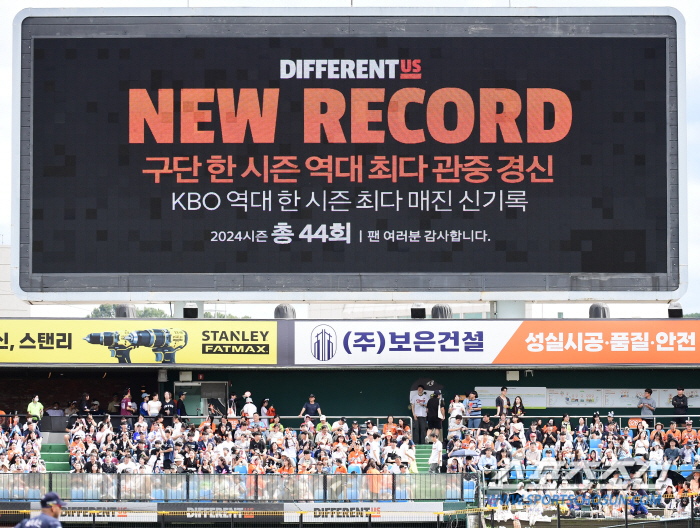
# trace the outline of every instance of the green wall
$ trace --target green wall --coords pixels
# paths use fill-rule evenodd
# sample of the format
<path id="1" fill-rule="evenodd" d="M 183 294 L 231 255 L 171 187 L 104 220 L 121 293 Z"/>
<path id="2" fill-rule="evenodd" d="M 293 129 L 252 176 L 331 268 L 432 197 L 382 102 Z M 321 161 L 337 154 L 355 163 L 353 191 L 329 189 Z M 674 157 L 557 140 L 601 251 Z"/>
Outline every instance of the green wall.
<path id="1" fill-rule="evenodd" d="M 214 371 L 202 371 L 205 381 L 230 381 L 230 390 L 240 395 L 247 390 L 251 391 L 256 406 L 264 397 L 270 399 L 279 415 L 297 415 L 311 392 L 315 394 L 323 412 L 329 415 L 365 416 L 374 415 L 409 415 L 408 394 L 410 386 L 420 377 L 430 378 L 443 385 L 447 402 L 457 393 L 465 394 L 476 386 L 534 386 L 552 388 L 642 388 L 649 387 L 674 388 L 681 384 L 688 388 L 698 387 L 697 368 L 663 369 L 644 368 L 640 369 L 600 369 L 534 370 L 534 376 L 524 377 L 524 371 L 520 370 L 520 382 L 506 382 L 505 370 L 444 369 L 426 370 L 358 370 L 286 369 L 254 370 L 229 369 Z M 573 415 L 590 415 L 597 410 L 602 414 L 612 410 L 617 414 L 637 414 L 636 409 L 576 408 L 567 410 Z M 533 410 L 530 415 L 545 415 L 558 418 L 568 409 L 550 408 L 545 410 Z M 672 409 L 662 409 L 656 414 L 671 414 Z M 177 372 L 169 372 L 170 380 L 177 379 Z M 512 402 L 517 393 L 512 391 L 508 394 Z M 193 371 L 194 381 L 200 372 Z M 484 402 L 490 406 L 494 402 Z"/>

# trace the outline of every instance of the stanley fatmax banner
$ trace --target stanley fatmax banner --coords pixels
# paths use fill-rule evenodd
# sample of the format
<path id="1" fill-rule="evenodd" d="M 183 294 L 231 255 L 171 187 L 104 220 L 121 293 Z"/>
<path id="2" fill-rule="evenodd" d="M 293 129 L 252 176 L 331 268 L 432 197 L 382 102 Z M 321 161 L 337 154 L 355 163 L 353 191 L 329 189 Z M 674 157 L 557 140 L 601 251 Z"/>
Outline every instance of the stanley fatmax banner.
<path id="1" fill-rule="evenodd" d="M 55 319 L 0 319 L 0 363 L 57 364 L 176 364 L 219 365 L 277 365 L 277 322 L 271 321 L 201 319 L 197 320 L 153 319 L 118 319 L 59 320 Z"/>

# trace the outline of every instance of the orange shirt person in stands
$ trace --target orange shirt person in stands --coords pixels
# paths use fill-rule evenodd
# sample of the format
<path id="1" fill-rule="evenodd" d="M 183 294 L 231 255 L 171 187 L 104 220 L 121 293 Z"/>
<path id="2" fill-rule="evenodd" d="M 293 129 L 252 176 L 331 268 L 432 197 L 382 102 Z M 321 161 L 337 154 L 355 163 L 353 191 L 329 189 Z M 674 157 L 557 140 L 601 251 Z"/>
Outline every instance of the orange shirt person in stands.
<path id="1" fill-rule="evenodd" d="M 680 444 L 682 437 L 681 431 L 678 429 L 675 421 L 670 421 L 670 429 L 666 433 L 664 440 L 666 445 L 668 445 L 671 437 L 675 438 L 677 445 L 681 445 Z"/>
<path id="2" fill-rule="evenodd" d="M 376 466 L 376 462 L 373 460 L 369 460 L 369 469 L 367 470 L 368 487 L 369 487 L 370 495 L 372 500 L 378 500 L 381 483 L 381 476 L 379 471 Z"/>
<path id="3" fill-rule="evenodd" d="M 352 449 L 348 455 L 348 463 L 351 465 L 363 465 L 366 459 L 364 453 L 357 443 L 353 445 Z"/>
<path id="4" fill-rule="evenodd" d="M 294 474 L 295 470 L 293 466 L 289 457 L 283 456 L 282 462 L 283 460 L 282 466 L 277 473 L 282 474 Z"/>
<path id="5" fill-rule="evenodd" d="M 684 445 L 688 443 L 695 444 L 697 441 L 697 433 L 692 427 L 692 423 L 693 423 L 691 419 L 686 419 L 686 429 L 682 433 L 682 444 Z"/>
<path id="6" fill-rule="evenodd" d="M 396 438 L 397 434 L 397 426 L 394 422 L 394 419 L 392 415 L 387 416 L 387 422 L 383 426 L 383 435 L 386 436 L 390 433 L 392 437 Z"/>

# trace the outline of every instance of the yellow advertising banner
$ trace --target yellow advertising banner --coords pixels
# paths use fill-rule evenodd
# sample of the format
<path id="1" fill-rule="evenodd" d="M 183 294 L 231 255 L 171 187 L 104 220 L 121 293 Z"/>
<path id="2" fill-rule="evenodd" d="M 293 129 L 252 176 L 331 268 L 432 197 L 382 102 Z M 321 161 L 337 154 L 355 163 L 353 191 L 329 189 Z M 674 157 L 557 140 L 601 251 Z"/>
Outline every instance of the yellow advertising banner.
<path id="1" fill-rule="evenodd" d="M 0 363 L 31 364 L 130 364 L 153 365 L 161 364 L 220 365 L 277 364 L 277 322 L 271 321 L 201 319 L 196 320 L 148 319 L 2 319 L 0 323 Z"/>

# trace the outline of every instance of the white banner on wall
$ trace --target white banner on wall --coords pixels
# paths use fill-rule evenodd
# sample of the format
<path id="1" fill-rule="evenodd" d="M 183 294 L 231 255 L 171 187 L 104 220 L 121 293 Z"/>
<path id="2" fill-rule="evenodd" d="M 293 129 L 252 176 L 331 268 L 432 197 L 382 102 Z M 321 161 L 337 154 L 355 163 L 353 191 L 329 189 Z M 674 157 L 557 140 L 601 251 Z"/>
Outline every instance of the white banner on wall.
<path id="1" fill-rule="evenodd" d="M 644 397 L 644 387 L 637 389 L 604 389 L 605 397 L 604 405 L 608 407 L 618 407 L 637 408 L 639 399 Z M 673 409 L 672 402 L 673 397 L 677 395 L 677 389 L 652 389 L 652 398 L 656 400 L 657 408 L 666 409 Z M 700 389 L 685 389 L 684 393 L 688 400 L 688 406 L 691 408 L 700 408 Z"/>
<path id="2" fill-rule="evenodd" d="M 508 386 L 508 391 L 507 396 L 513 406 L 516 396 L 520 396 L 526 411 L 530 409 L 543 409 L 547 407 L 547 391 L 546 387 L 522 387 Z M 502 387 L 498 387 L 476 387 L 475 389 L 478 393 L 482 404 L 482 408 L 489 409 L 496 409 L 496 400 L 500 395 Z"/>
<path id="3" fill-rule="evenodd" d="M 600 408 L 603 404 L 603 393 L 602 389 L 547 389 L 547 407 L 573 407 L 577 408 L 592 407 Z"/>

